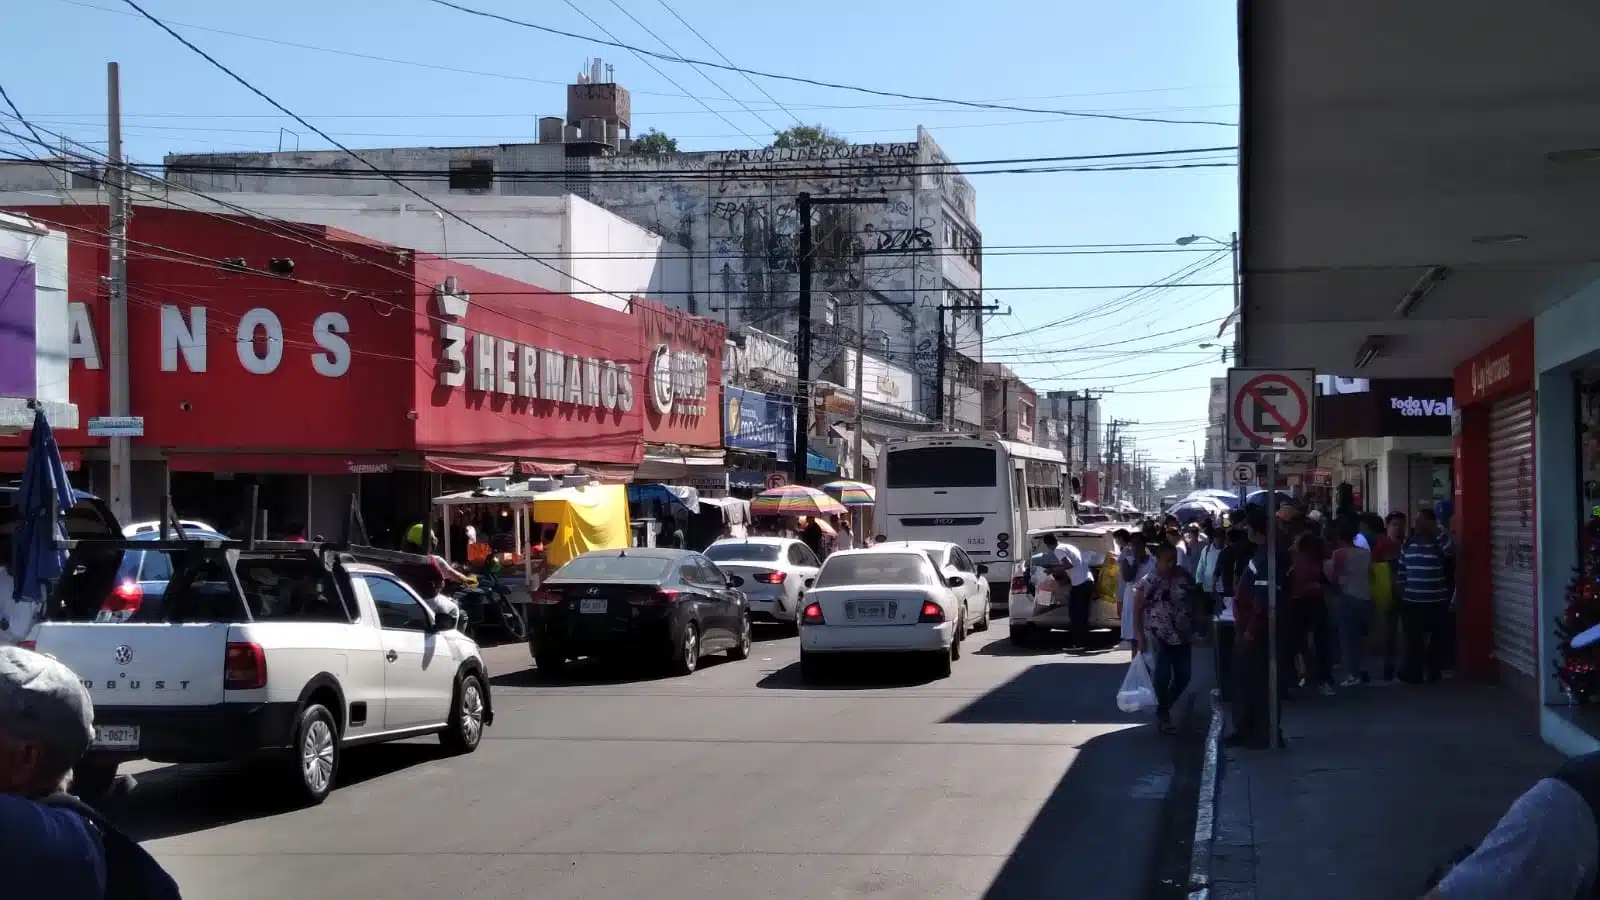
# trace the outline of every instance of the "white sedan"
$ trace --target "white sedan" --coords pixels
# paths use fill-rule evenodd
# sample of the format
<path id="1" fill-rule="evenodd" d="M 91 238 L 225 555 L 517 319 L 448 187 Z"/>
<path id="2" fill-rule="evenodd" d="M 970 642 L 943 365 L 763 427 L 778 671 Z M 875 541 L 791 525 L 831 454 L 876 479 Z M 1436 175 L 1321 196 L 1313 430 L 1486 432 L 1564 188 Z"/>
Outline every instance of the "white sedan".
<path id="1" fill-rule="evenodd" d="M 974 563 L 960 546 L 948 541 L 916 540 L 877 545 L 881 547 L 904 547 L 924 552 L 943 576 L 960 578 L 962 585 L 953 588 L 964 603 L 966 628 L 970 631 L 986 631 L 990 623 L 990 592 L 987 578 L 988 566 Z"/>
<path id="2" fill-rule="evenodd" d="M 796 626 L 804 583 L 818 574 L 820 563 L 809 547 L 799 539 L 778 537 L 750 537 L 718 540 L 704 552 L 724 573 L 739 575 L 744 581 L 742 588 L 749 603 L 752 624 L 774 623 Z"/>
<path id="3" fill-rule="evenodd" d="M 868 549 L 834 552 L 825 562 L 813 584 L 805 593 L 800 623 L 800 663 L 802 679 L 814 679 L 822 662 L 840 655 L 872 653 L 903 654 L 932 660 L 940 677 L 948 677 L 967 631 L 958 578 L 940 574 L 924 552 L 893 544 Z"/>

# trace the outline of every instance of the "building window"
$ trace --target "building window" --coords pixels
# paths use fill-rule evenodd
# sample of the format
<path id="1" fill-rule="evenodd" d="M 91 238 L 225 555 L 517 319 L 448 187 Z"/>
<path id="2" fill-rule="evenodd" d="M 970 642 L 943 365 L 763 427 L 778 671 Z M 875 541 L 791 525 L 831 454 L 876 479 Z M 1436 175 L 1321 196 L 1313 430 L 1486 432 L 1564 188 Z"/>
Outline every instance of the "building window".
<path id="1" fill-rule="evenodd" d="M 466 161 L 452 161 L 449 174 L 449 189 L 453 191 L 457 190 L 472 191 L 487 191 L 492 189 L 494 181 L 494 160 L 468 160 Z"/>
<path id="2" fill-rule="evenodd" d="M 981 272 L 982 260 L 981 239 L 976 231 L 967 227 L 947 212 L 944 233 L 944 244 L 952 254 L 959 256 L 975 269 Z"/>

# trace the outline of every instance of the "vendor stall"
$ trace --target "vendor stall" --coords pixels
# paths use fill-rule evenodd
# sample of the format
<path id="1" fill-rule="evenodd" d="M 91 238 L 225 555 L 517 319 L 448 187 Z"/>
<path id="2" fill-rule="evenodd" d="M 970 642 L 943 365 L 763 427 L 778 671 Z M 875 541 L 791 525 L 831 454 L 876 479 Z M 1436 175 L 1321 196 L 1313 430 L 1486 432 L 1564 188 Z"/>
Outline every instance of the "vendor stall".
<path id="1" fill-rule="evenodd" d="M 582 475 L 560 478 L 537 478 L 513 485 L 501 479 L 484 479 L 478 489 L 434 498 L 442 523 L 442 555 L 453 563 L 464 564 L 472 571 L 495 570 L 514 603 L 527 604 L 544 577 L 578 555 L 593 550 L 629 547 L 628 505 L 625 486 L 589 483 Z"/>

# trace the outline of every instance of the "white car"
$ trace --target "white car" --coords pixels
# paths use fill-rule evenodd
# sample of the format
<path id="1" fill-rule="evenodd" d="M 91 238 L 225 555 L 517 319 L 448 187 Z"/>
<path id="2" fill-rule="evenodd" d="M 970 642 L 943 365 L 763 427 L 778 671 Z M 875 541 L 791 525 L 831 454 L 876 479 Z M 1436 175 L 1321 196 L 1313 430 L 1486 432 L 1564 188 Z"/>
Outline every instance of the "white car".
<path id="1" fill-rule="evenodd" d="M 839 655 L 865 653 L 891 653 L 912 655 L 932 660 L 939 677 L 948 677 L 966 633 L 965 601 L 957 594 L 959 579 L 939 573 L 926 553 L 895 544 L 860 550 L 842 551 L 830 555 L 805 595 L 800 624 L 800 663 L 802 679 L 816 678 L 820 665 Z"/>
<path id="2" fill-rule="evenodd" d="M 817 575 L 821 565 L 816 556 L 802 540 L 780 537 L 750 537 L 719 540 L 706 549 L 704 555 L 713 561 L 725 573 L 739 575 L 743 580 L 742 589 L 749 603 L 752 624 L 775 623 L 791 626 L 797 625 L 804 583 Z"/>
<path id="3" fill-rule="evenodd" d="M 879 547 L 907 547 L 924 552 L 945 578 L 954 577 L 961 579 L 961 586 L 954 589 L 965 604 L 966 626 L 969 631 L 987 631 L 990 623 L 990 590 L 987 578 L 988 569 L 987 565 L 975 564 L 961 547 L 950 542 L 923 540 L 887 543 Z"/>
<path id="4" fill-rule="evenodd" d="M 151 521 L 141 522 L 126 526 L 122 529 L 124 537 L 133 537 L 137 535 L 156 533 L 160 531 L 160 521 Z M 193 531 L 213 533 L 220 533 L 210 525 L 198 520 L 180 520 L 181 527 L 187 531 Z M 170 535 L 175 538 L 176 534 Z"/>
<path id="5" fill-rule="evenodd" d="M 1030 554 L 1023 573 L 1014 577 L 1009 594 L 1009 629 L 1011 642 L 1018 646 L 1029 646 L 1048 632 L 1071 630 L 1070 608 L 1065 595 L 1040 595 L 1036 587 L 1046 573 L 1037 564 L 1047 549 L 1042 539 L 1046 533 L 1055 535 L 1059 542 L 1076 547 L 1095 582 L 1087 624 L 1090 631 L 1107 630 L 1121 632 L 1121 610 L 1118 595 L 1117 550 L 1113 525 L 1087 525 L 1033 530 L 1029 532 Z"/>
<path id="6" fill-rule="evenodd" d="M 305 804 L 319 804 L 333 787 L 344 748 L 436 734 L 451 752 L 473 752 L 493 718 L 488 674 L 477 644 L 459 631 L 457 616 L 423 599 L 408 581 L 428 581 L 426 558 L 386 551 L 281 542 L 237 550 L 218 540 L 171 543 L 80 540 L 46 618 L 30 631 L 28 644 L 66 664 L 82 677 L 95 706 L 94 742 L 75 768 L 74 791 L 87 798 L 110 790 L 121 762 L 139 759 L 177 763 L 265 761 L 291 794 Z M 98 622 L 98 610 L 113 588 L 124 547 L 169 554 L 177 561 L 156 621 Z"/>

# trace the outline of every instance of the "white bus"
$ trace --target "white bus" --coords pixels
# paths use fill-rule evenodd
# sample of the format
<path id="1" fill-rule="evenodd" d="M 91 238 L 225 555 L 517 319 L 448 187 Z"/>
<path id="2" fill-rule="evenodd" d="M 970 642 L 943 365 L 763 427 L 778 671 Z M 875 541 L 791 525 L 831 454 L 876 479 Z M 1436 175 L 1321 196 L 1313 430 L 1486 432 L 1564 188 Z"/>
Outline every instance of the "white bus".
<path id="1" fill-rule="evenodd" d="M 881 450 L 874 516 L 879 532 L 890 540 L 945 540 L 964 548 L 975 564 L 987 566 L 991 606 L 1006 604 L 1014 575 L 1024 573 L 1030 549 L 1029 530 L 1074 524 L 1065 458 L 1059 451 L 1005 440 L 992 432 L 984 435 L 935 433 L 891 440 Z"/>

